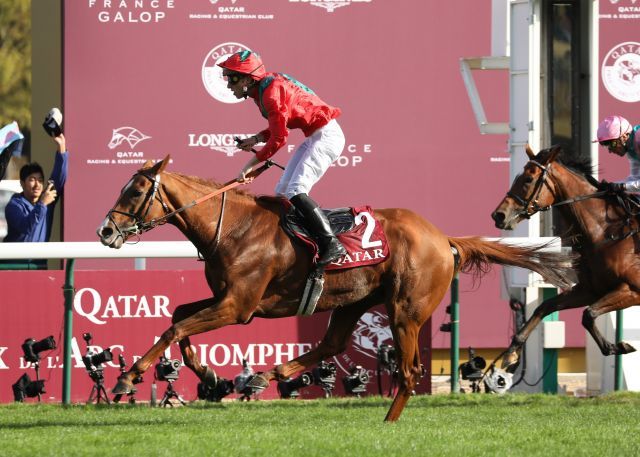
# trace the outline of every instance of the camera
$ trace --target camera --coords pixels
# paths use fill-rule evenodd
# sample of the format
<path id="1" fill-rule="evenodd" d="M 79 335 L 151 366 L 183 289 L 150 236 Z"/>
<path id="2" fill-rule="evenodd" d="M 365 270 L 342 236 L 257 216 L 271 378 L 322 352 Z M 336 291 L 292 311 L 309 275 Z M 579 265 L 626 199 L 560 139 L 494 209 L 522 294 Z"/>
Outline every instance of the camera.
<path id="1" fill-rule="evenodd" d="M 329 399 L 332 395 L 332 392 L 335 386 L 337 369 L 335 363 L 322 361 L 318 365 L 318 366 L 312 369 L 312 375 L 314 380 L 314 384 L 320 386 L 324 391 L 324 397 Z"/>
<path id="2" fill-rule="evenodd" d="M 282 381 L 278 381 L 277 389 L 279 393 L 281 398 L 297 398 L 299 394 L 298 390 L 304 387 L 310 386 L 313 382 L 313 374 L 310 372 L 304 372 L 299 376 L 295 378 Z"/>
<path id="3" fill-rule="evenodd" d="M 214 388 L 212 388 L 203 383 L 198 383 L 197 387 L 198 399 L 216 402 L 220 402 L 223 398 L 233 393 L 234 389 L 234 383 L 227 379 L 223 378 L 219 378 Z"/>
<path id="4" fill-rule="evenodd" d="M 98 369 L 102 369 L 101 365 L 105 363 L 113 360 L 113 355 L 110 348 L 108 348 L 98 353 L 94 353 L 90 351 L 82 358 L 83 361 L 87 370 L 90 371 Z"/>
<path id="5" fill-rule="evenodd" d="M 47 350 L 51 350 L 56 348 L 56 344 L 53 336 L 50 336 L 39 341 L 36 341 L 32 338 L 26 339 L 22 346 L 24 355 L 24 359 L 28 362 L 35 363 L 40 360 L 40 353 Z"/>
<path id="6" fill-rule="evenodd" d="M 40 380 L 32 381 L 28 374 L 24 373 L 12 387 L 14 396 L 14 401 L 19 402 L 23 402 L 26 397 L 38 397 L 45 392 L 44 386 L 45 380 Z"/>
<path id="7" fill-rule="evenodd" d="M 386 344 L 382 344 L 378 349 L 377 356 L 380 366 L 392 373 L 396 370 L 396 352 L 394 347 Z"/>
<path id="8" fill-rule="evenodd" d="M 459 369 L 463 380 L 477 381 L 483 378 L 483 374 L 482 370 L 486 367 L 486 363 L 485 359 L 479 356 L 475 356 L 475 351 L 471 348 L 469 348 L 469 360 L 460 365 Z"/>
<path id="9" fill-rule="evenodd" d="M 370 379 L 369 375 L 365 369 L 361 366 L 357 365 L 358 366 L 353 367 L 349 375 L 345 376 L 342 381 L 345 389 L 346 393 L 360 397 L 361 394 L 366 392 L 368 383 Z"/>
<path id="10" fill-rule="evenodd" d="M 485 392 L 488 393 L 504 394 L 512 387 L 513 381 L 512 382 L 513 374 L 509 373 L 499 368 L 493 367 L 490 373 L 484 380 L 485 388 Z"/>
<path id="11" fill-rule="evenodd" d="M 43 124 L 43 128 L 47 134 L 53 137 L 59 136 L 62 132 L 61 128 L 62 120 L 62 114 L 59 109 L 54 107 L 48 113 Z"/>
<path id="12" fill-rule="evenodd" d="M 181 361 L 176 359 L 167 359 L 164 357 L 160 357 L 160 361 L 155 367 L 155 376 L 157 380 L 163 381 L 167 381 L 171 382 L 177 380 L 179 376 L 179 372 L 182 367 Z"/>

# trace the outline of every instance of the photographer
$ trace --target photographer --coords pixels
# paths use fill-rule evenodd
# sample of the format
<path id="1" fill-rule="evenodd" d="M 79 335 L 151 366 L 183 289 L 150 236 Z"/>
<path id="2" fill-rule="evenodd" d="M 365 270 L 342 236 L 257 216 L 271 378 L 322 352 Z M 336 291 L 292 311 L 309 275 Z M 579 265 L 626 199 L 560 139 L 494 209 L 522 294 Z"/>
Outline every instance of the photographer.
<path id="1" fill-rule="evenodd" d="M 23 166 L 20 171 L 20 182 L 23 192 L 19 194 L 14 194 L 5 208 L 5 212 L 8 228 L 8 233 L 3 242 L 46 242 L 50 239 L 54 209 L 58 199 L 62 194 L 68 171 L 68 154 L 64 134 L 60 132 L 55 132 L 59 135 L 51 137 L 57 145 L 54 165 L 50 180 L 45 183 L 44 174 L 41 166 L 35 162 Z M 31 262 L 40 265 L 46 265 L 46 260 L 39 260 Z"/>

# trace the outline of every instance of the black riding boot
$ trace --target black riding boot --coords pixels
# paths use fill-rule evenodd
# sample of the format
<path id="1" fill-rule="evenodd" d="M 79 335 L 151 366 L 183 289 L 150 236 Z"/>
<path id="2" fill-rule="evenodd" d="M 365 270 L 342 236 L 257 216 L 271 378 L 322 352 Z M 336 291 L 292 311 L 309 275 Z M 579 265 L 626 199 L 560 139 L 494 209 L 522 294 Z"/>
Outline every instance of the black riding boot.
<path id="1" fill-rule="evenodd" d="M 333 233 L 328 220 L 319 206 L 307 194 L 301 193 L 289 199 L 293 205 L 304 217 L 305 226 L 309 231 L 314 239 L 318 242 L 320 249 L 318 263 L 320 265 L 325 265 L 347 254 L 347 251 Z"/>

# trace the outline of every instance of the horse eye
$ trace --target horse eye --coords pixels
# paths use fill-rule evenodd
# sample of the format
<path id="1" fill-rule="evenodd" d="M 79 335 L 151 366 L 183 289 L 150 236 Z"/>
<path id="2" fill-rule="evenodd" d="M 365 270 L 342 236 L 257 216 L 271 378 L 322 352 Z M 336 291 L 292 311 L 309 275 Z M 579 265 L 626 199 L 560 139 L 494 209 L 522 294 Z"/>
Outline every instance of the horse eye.
<path id="1" fill-rule="evenodd" d="M 533 181 L 533 177 L 531 176 L 526 176 L 524 180 L 526 185 L 527 184 L 528 184 L 532 182 Z"/>
<path id="2" fill-rule="evenodd" d="M 132 190 L 132 194 L 134 198 L 139 197 L 144 193 L 140 190 Z"/>

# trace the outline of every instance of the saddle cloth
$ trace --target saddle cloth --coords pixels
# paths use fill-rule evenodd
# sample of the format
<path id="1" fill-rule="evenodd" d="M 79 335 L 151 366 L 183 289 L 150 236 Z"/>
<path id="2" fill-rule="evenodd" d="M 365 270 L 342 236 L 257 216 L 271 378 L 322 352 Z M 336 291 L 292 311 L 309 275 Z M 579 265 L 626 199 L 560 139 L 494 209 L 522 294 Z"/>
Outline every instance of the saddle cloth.
<path id="1" fill-rule="evenodd" d="M 373 216 L 373 210 L 368 206 L 350 208 L 323 209 L 330 223 L 331 228 L 347 251 L 346 255 L 326 266 L 324 270 L 337 270 L 381 263 L 389 256 L 389 249 L 387 240 L 381 225 Z M 318 256 L 318 245 L 304 226 L 303 218 L 294 207 L 285 200 L 285 209 L 281 218 L 281 225 L 284 231 L 294 239 L 301 242 L 310 249 L 315 263 Z"/>

